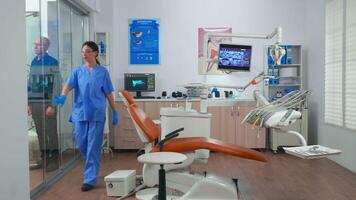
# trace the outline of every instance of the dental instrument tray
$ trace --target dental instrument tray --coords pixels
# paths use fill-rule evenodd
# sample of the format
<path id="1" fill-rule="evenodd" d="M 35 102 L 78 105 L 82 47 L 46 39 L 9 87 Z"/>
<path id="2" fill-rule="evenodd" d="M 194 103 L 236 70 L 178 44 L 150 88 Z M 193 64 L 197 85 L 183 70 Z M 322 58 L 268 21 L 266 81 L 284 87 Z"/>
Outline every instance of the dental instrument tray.
<path id="1" fill-rule="evenodd" d="M 332 155 L 336 155 L 341 153 L 341 150 L 329 148 L 324 146 L 318 145 L 308 145 L 310 146 L 291 147 L 283 147 L 286 153 L 305 159 L 311 159 L 324 157 Z"/>

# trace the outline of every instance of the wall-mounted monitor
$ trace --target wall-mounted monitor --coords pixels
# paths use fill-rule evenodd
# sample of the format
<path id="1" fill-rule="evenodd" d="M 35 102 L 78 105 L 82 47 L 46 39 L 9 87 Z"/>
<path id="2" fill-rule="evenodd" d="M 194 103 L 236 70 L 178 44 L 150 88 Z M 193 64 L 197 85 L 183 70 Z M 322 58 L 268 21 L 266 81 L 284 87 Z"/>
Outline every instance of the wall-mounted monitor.
<path id="1" fill-rule="evenodd" d="M 245 45 L 227 44 L 220 44 L 219 47 L 219 54 L 218 69 L 222 70 L 237 71 L 248 71 L 250 70 L 251 62 L 251 56 L 252 46 Z"/>
<path id="2" fill-rule="evenodd" d="M 141 92 L 154 92 L 155 90 L 155 74 L 151 73 L 125 73 L 124 76 L 124 89 L 130 92 L 136 92 L 136 97 L 134 98 L 144 98 L 141 94 Z"/>

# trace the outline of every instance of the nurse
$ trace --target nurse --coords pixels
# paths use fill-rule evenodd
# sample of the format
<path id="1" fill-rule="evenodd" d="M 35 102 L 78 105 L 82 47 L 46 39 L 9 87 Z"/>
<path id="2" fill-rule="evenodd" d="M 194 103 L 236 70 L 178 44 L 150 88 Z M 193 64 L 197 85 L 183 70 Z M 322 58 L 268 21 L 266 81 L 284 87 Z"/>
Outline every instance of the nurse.
<path id="1" fill-rule="evenodd" d="M 71 117 L 69 121 L 73 123 L 74 131 L 74 138 L 76 146 L 78 147 L 85 160 L 83 176 L 83 184 L 81 188 L 83 192 L 88 191 L 94 188 L 96 184 L 96 180 L 99 173 L 101 157 L 101 148 L 103 141 L 104 126 L 106 118 L 106 99 L 107 99 L 113 111 L 113 117 L 112 124 L 115 126 L 118 122 L 118 115 L 114 105 L 113 86 L 107 69 L 100 65 L 97 59 L 98 53 L 98 47 L 96 43 L 91 41 L 87 41 L 82 46 L 82 51 L 81 51 L 84 62 L 84 64 L 73 69 L 69 78 L 63 88 L 60 96 L 55 97 L 54 101 L 58 106 L 63 106 L 65 102 L 67 94 L 73 89 L 74 91 L 74 99 Z"/>

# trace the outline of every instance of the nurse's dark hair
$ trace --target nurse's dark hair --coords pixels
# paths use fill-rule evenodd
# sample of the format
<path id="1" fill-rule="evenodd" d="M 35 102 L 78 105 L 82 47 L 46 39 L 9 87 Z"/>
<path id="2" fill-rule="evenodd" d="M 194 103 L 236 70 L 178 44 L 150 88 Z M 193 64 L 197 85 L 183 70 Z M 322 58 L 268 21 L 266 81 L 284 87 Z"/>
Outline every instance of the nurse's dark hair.
<path id="1" fill-rule="evenodd" d="M 83 43 L 82 48 L 85 46 L 87 46 L 91 48 L 94 52 L 97 52 L 96 57 L 96 63 L 99 64 L 100 64 L 100 63 L 97 58 L 98 54 L 99 54 L 99 50 L 98 46 L 95 42 L 91 41 L 87 41 Z"/>

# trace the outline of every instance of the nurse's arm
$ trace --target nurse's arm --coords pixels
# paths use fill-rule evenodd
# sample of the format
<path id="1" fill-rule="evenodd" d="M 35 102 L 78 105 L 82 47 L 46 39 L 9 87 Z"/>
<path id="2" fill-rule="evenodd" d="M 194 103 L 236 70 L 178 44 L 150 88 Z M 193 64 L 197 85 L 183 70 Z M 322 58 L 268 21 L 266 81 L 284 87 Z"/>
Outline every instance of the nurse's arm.
<path id="1" fill-rule="evenodd" d="M 72 88 L 67 84 L 66 83 L 63 87 L 61 94 L 62 95 L 68 96 L 67 95 L 71 90 Z"/>
<path id="2" fill-rule="evenodd" d="M 114 111 L 116 111 L 114 99 L 114 97 L 113 93 L 108 93 L 106 96 L 110 105 L 111 109 Z"/>

